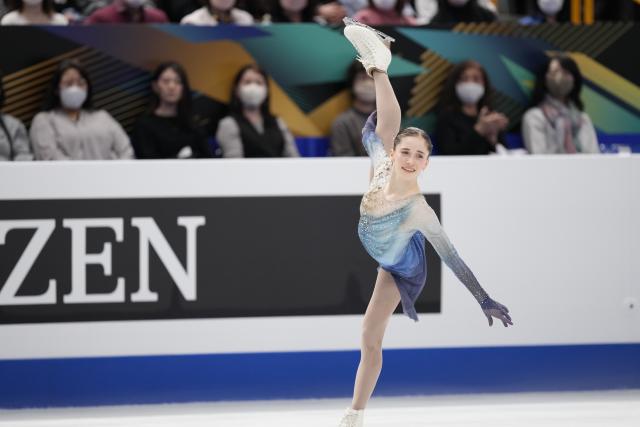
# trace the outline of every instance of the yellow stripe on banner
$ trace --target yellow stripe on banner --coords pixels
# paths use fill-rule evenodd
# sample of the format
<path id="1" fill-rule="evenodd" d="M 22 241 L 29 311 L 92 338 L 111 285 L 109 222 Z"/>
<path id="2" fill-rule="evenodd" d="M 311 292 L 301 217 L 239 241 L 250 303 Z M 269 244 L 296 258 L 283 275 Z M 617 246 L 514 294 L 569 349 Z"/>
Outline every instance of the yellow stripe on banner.
<path id="1" fill-rule="evenodd" d="M 610 70 L 588 56 L 581 53 L 570 53 L 570 56 L 575 60 L 584 76 L 592 82 L 600 84 L 603 89 L 640 111 L 640 87 L 636 85 Z"/>
<path id="2" fill-rule="evenodd" d="M 315 124 L 322 135 L 328 135 L 331 130 L 331 125 L 336 117 L 351 106 L 352 100 L 350 90 L 344 89 L 317 107 L 308 114 L 308 118 Z"/>
<path id="3" fill-rule="evenodd" d="M 581 12 L 582 0 L 571 0 L 571 22 L 574 24 L 581 24 L 582 22 Z"/>
<path id="4" fill-rule="evenodd" d="M 584 0 L 584 24 L 591 25 L 595 22 L 595 13 L 594 0 Z"/>

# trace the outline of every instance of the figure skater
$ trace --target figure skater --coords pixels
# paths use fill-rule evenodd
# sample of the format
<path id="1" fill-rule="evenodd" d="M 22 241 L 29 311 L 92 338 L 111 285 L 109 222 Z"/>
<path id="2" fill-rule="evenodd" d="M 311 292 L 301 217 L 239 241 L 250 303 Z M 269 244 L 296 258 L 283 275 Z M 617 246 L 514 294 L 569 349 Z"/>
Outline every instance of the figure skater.
<path id="1" fill-rule="evenodd" d="M 390 43 L 394 40 L 384 34 L 356 21 L 346 18 L 344 34 L 359 53 L 358 59 L 375 82 L 377 112 L 372 113 L 363 129 L 363 144 L 372 162 L 373 173 L 368 191 L 364 195 L 360 206 L 359 237 L 366 250 L 380 265 L 373 293 L 363 320 L 360 363 L 356 375 L 352 404 L 340 422 L 339 427 L 362 427 L 364 409 L 373 392 L 382 367 L 382 341 L 387 324 L 398 303 L 402 304 L 403 312 L 413 320 L 418 320 L 414 304 L 426 281 L 425 237 L 441 258 L 478 301 L 491 327 L 494 316 L 506 326 L 513 324 L 505 306 L 491 299 L 478 282 L 472 272 L 459 256 L 443 230 L 436 215 L 421 193 L 417 180 L 419 175 L 427 168 L 432 147 L 430 139 L 424 131 L 411 127 L 400 131 L 401 111 L 386 71 L 391 61 Z"/>

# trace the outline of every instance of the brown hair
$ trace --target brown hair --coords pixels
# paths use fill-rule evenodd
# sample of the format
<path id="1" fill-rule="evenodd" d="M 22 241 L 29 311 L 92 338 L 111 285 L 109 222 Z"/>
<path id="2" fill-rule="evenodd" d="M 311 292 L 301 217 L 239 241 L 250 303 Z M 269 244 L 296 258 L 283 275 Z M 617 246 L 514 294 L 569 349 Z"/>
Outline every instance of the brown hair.
<path id="1" fill-rule="evenodd" d="M 402 138 L 409 136 L 421 137 L 425 141 L 429 155 L 432 152 L 433 146 L 432 142 L 428 134 L 421 129 L 414 127 L 409 127 L 400 131 L 396 136 L 394 140 L 394 144 L 393 147 L 395 151 L 397 145 L 401 142 Z"/>

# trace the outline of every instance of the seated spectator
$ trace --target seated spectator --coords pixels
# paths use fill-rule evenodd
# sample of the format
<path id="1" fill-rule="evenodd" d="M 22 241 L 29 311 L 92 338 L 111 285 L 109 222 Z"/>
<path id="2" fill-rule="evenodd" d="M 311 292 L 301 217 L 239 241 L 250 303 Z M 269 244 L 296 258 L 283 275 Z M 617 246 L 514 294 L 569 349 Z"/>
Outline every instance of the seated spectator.
<path id="1" fill-rule="evenodd" d="M 483 155 L 498 151 L 505 152 L 503 132 L 508 124 L 508 119 L 504 114 L 492 110 L 491 100 L 493 91 L 489 78 L 484 68 L 478 63 L 474 61 L 466 61 L 455 66 L 443 88 L 439 108 L 439 113 L 436 125 L 436 146 L 440 155 Z"/>
<path id="2" fill-rule="evenodd" d="M 534 14 L 529 16 L 524 17 L 518 21 L 522 25 L 535 25 L 545 23 L 550 23 L 567 22 L 569 19 L 569 3 L 562 0 L 537 0 Z"/>
<path id="3" fill-rule="evenodd" d="M 187 15 L 198 9 L 202 6 L 201 0 L 156 0 L 155 3 L 159 9 L 161 9 L 167 16 L 170 21 L 174 23 L 179 23 Z"/>
<path id="4" fill-rule="evenodd" d="M 354 19 L 369 25 L 416 25 L 415 17 L 410 16 L 405 16 L 403 12 L 408 2 L 405 0 L 369 0 L 369 4 L 367 8 L 362 9 L 354 15 Z"/>
<path id="5" fill-rule="evenodd" d="M 338 25 L 342 24 L 343 18 L 347 16 L 348 11 L 346 6 L 342 2 L 338 1 L 323 1 L 317 8 L 317 21 L 323 24 L 334 25 Z"/>
<path id="6" fill-rule="evenodd" d="M 439 0 L 414 0 L 414 4 L 416 15 L 416 21 L 418 25 L 425 25 L 431 22 L 438 12 L 439 6 Z M 491 0 L 479 0 L 478 4 L 482 7 L 496 14 L 497 14 L 497 10 L 494 4 Z"/>
<path id="7" fill-rule="evenodd" d="M 169 21 L 166 15 L 162 10 L 146 5 L 146 0 L 114 0 L 112 4 L 101 8 L 92 13 L 89 17 L 84 20 L 86 25 L 105 23 L 165 23 Z"/>
<path id="8" fill-rule="evenodd" d="M 152 97 L 150 111 L 138 120 L 133 133 L 132 140 L 138 158 L 148 159 L 167 158 L 212 157 L 205 137 L 195 126 L 192 110 L 192 95 L 186 72 L 180 64 L 173 62 L 168 62 L 159 65 L 154 72 L 152 79 Z"/>
<path id="9" fill-rule="evenodd" d="M 222 119 L 219 124 L 216 137 L 224 157 L 295 157 L 299 155 L 294 139 L 283 120 L 272 115 L 269 108 L 269 101 L 268 76 L 262 69 L 255 65 L 247 65 L 237 73 L 232 88 L 230 104 L 230 115 Z"/>
<path id="10" fill-rule="evenodd" d="M 251 14 L 235 7 L 236 0 L 202 0 L 204 6 L 187 15 L 181 20 L 181 24 L 200 25 L 207 25 L 214 26 L 220 24 L 252 25 L 254 21 Z"/>
<path id="11" fill-rule="evenodd" d="M 331 153 L 335 156 L 366 156 L 367 154 L 362 143 L 362 129 L 368 117 L 376 108 L 375 87 L 373 79 L 367 75 L 365 70 L 360 62 L 354 61 L 349 68 L 347 77 L 352 96 L 352 104 L 350 108 L 338 116 L 333 122 L 331 132 Z"/>
<path id="12" fill-rule="evenodd" d="M 433 18 L 432 23 L 445 24 L 453 24 L 463 22 L 492 22 L 496 20 L 496 15 L 488 9 L 481 6 L 477 0 L 439 0 L 438 7 L 438 14 Z"/>
<path id="13" fill-rule="evenodd" d="M 0 25 L 68 25 L 68 20 L 64 15 L 55 12 L 53 6 L 53 0 L 11 0 L 8 4 L 10 7 L 11 11 L 4 15 L 0 21 Z"/>
<path id="14" fill-rule="evenodd" d="M 50 87 L 44 110 L 36 115 L 31 124 L 30 135 L 36 159 L 43 160 L 92 160 L 129 159 L 133 158 L 133 150 L 125 132 L 117 121 L 115 121 L 107 111 L 92 109 L 92 86 L 88 74 L 80 64 L 74 61 L 63 61 L 54 74 Z"/>
<path id="15" fill-rule="evenodd" d="M 0 161 L 14 160 L 19 161 L 28 160 L 32 160 L 33 156 L 31 152 L 30 144 L 26 130 L 21 121 L 8 114 L 2 114 L 1 110 L 4 105 L 5 98 L 1 75 L 0 76 Z"/>
<path id="16" fill-rule="evenodd" d="M 316 16 L 317 2 L 314 0 L 272 0 L 270 8 L 270 21 L 276 23 L 291 23 L 316 22 Z"/>
<path id="17" fill-rule="evenodd" d="M 600 153 L 598 142 L 594 127 L 590 118 L 583 110 L 584 106 L 580 96 L 583 79 L 578 67 L 574 60 L 565 56 L 551 57 L 538 74 L 532 100 L 533 107 L 528 110 L 523 117 L 522 130 L 525 146 L 531 154 L 588 153 Z"/>

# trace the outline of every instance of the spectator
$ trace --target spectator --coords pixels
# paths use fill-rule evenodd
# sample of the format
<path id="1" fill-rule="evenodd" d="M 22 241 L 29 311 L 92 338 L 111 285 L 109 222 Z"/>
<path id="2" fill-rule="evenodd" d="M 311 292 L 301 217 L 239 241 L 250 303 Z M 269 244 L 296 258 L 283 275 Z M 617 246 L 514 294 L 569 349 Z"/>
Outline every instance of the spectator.
<path id="1" fill-rule="evenodd" d="M 444 24 L 448 24 L 464 22 L 492 22 L 496 20 L 496 15 L 491 11 L 481 6 L 477 0 L 439 0 L 438 7 L 438 14 L 433 18 L 432 23 Z"/>
<path id="2" fill-rule="evenodd" d="M 503 132 L 508 124 L 508 119 L 504 114 L 492 110 L 491 100 L 493 91 L 489 78 L 484 68 L 478 63 L 474 61 L 466 61 L 455 66 L 443 88 L 436 127 L 436 145 L 441 155 L 481 155 L 496 151 L 505 152 Z"/>
<path id="3" fill-rule="evenodd" d="M 33 156 L 31 152 L 30 144 L 25 127 L 20 120 L 7 114 L 2 114 L 1 110 L 4 105 L 5 98 L 1 75 L 0 76 L 0 161 L 14 160 L 19 161 L 28 160 L 32 160 Z"/>
<path id="4" fill-rule="evenodd" d="M 314 0 L 272 0 L 270 18 L 272 22 L 279 23 L 291 23 L 316 22 L 316 16 L 317 2 Z"/>
<path id="5" fill-rule="evenodd" d="M 223 157 L 295 157 L 299 155 L 294 139 L 283 120 L 272 115 L 269 108 L 268 76 L 262 69 L 255 65 L 244 66 L 237 74 L 232 87 L 230 106 L 230 115 L 221 120 L 218 127 L 216 138 L 222 150 Z"/>
<path id="6" fill-rule="evenodd" d="M 338 25 L 342 24 L 343 18 L 347 16 L 348 11 L 344 4 L 339 1 L 323 1 L 317 8 L 317 18 L 320 23 L 332 25 Z"/>
<path id="7" fill-rule="evenodd" d="M 236 0 L 202 0 L 203 6 L 186 16 L 181 20 L 181 24 L 200 25 L 205 25 L 214 26 L 220 23 L 226 24 L 247 25 L 252 25 L 254 21 L 250 13 L 235 7 Z"/>
<path id="8" fill-rule="evenodd" d="M 583 112 L 584 105 L 580 97 L 583 79 L 578 67 L 574 60 L 565 56 L 551 57 L 538 74 L 532 100 L 532 107 L 525 114 L 523 118 L 522 129 L 525 146 L 531 154 L 588 153 L 599 153 L 598 141 L 594 127 L 591 120 L 587 114 Z"/>
<path id="9" fill-rule="evenodd" d="M 30 134 L 36 160 L 73 160 L 128 159 L 133 158 L 133 152 L 127 136 L 123 129 L 105 110 L 92 110 L 92 85 L 86 70 L 75 61 L 63 61 L 54 74 L 50 87 L 44 110 L 35 116 L 31 124 Z"/>
<path id="10" fill-rule="evenodd" d="M 354 19 L 369 25 L 416 25 L 415 17 L 410 16 L 405 16 L 403 12 L 407 3 L 407 0 L 369 0 L 369 5 L 355 14 Z"/>
<path id="11" fill-rule="evenodd" d="M 202 4 L 200 0 L 156 0 L 155 3 L 159 9 L 165 12 L 168 18 L 171 22 L 178 23 L 187 15 L 200 8 Z"/>
<path id="12" fill-rule="evenodd" d="M 416 20 L 419 25 L 424 25 L 430 23 L 437 14 L 439 7 L 439 0 L 414 0 L 414 4 L 416 15 Z M 497 15 L 497 10 L 494 4 L 491 0 L 479 0 L 478 5 Z"/>
<path id="13" fill-rule="evenodd" d="M 535 25 L 545 23 L 550 23 L 567 22 L 569 19 L 569 3 L 562 0 L 536 0 L 536 8 L 534 14 L 529 16 L 524 17 L 518 21 L 522 25 Z"/>
<path id="14" fill-rule="evenodd" d="M 152 79 L 152 97 L 150 111 L 137 121 L 133 134 L 133 144 L 138 158 L 166 158 L 211 157 L 211 153 L 204 135 L 196 129 L 192 111 L 192 100 L 191 91 L 186 72 L 180 64 L 173 62 L 166 62 L 158 66 L 154 72 Z"/>
<path id="15" fill-rule="evenodd" d="M 2 17 L 0 21 L 0 25 L 68 25 L 68 19 L 63 15 L 55 12 L 53 8 L 53 0 L 14 0 L 9 4 L 11 11 Z"/>
<path id="16" fill-rule="evenodd" d="M 348 69 L 347 77 L 352 96 L 352 104 L 350 108 L 338 116 L 333 122 L 331 132 L 331 151 L 334 156 L 366 156 L 367 154 L 362 143 L 362 129 L 368 117 L 374 110 L 376 106 L 375 99 L 375 86 L 372 78 L 368 76 L 365 70 L 360 62 L 354 61 Z"/>
<path id="17" fill-rule="evenodd" d="M 84 22 L 85 24 L 116 23 L 164 23 L 168 22 L 168 18 L 162 10 L 146 5 L 146 0 L 115 0 L 109 5 L 101 8 L 92 13 Z"/>

